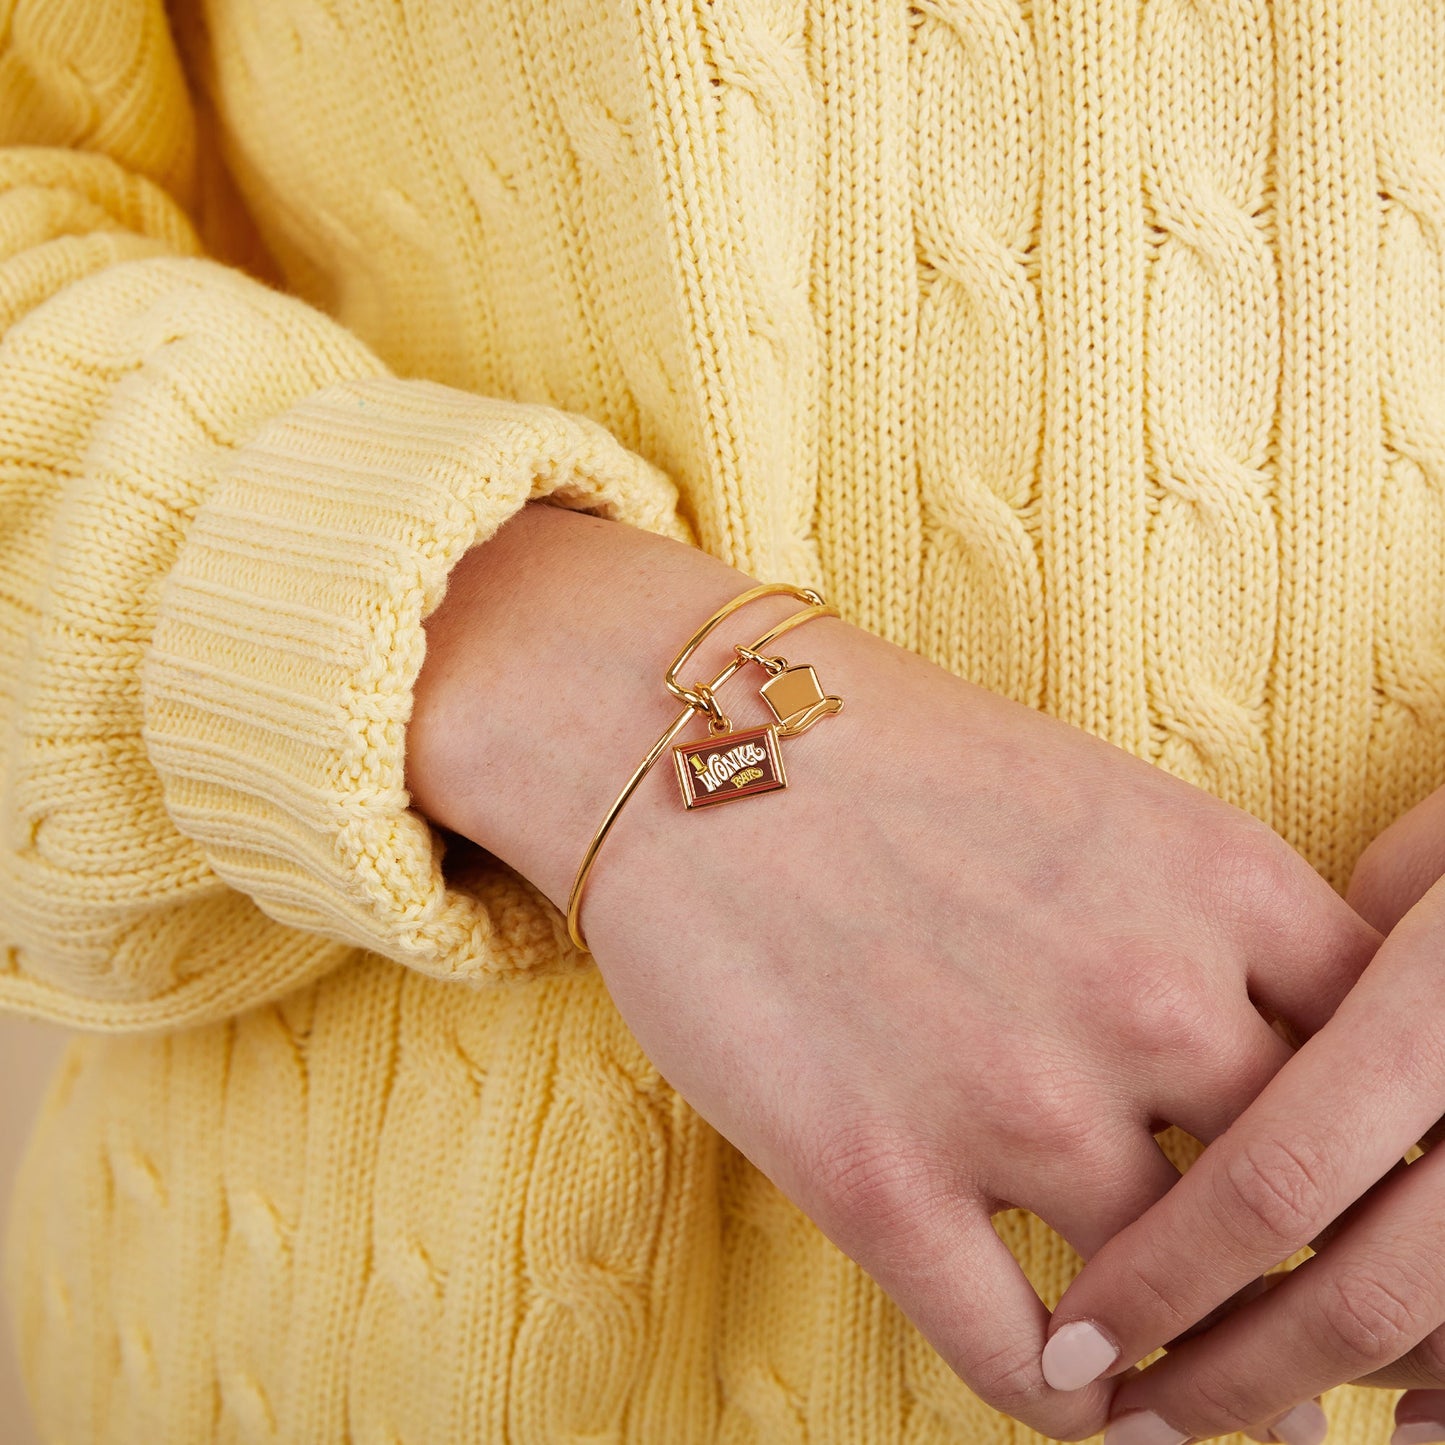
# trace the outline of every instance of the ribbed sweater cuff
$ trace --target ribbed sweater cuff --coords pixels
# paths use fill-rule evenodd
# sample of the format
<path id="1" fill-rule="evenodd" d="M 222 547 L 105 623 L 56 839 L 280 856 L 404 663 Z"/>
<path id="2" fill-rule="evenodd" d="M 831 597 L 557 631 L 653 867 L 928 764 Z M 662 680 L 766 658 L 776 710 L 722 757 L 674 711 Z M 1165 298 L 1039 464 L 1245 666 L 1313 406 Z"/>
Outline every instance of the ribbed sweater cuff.
<path id="1" fill-rule="evenodd" d="M 214 872 L 280 922 L 357 945 L 433 975 L 485 981 L 567 969 L 586 959 L 568 941 L 563 915 L 533 885 L 491 856 L 462 883 L 443 872 L 444 835 L 410 806 L 403 779 L 405 729 L 424 652 L 423 621 L 441 601 L 450 570 L 468 548 L 486 539 L 529 500 L 540 497 L 691 542 L 671 480 L 586 417 L 544 405 L 486 398 L 431 381 L 383 375 L 332 384 L 268 421 L 228 458 L 223 475 L 199 510 L 161 590 L 158 618 L 142 674 L 145 742 L 174 825 L 201 845 Z"/>

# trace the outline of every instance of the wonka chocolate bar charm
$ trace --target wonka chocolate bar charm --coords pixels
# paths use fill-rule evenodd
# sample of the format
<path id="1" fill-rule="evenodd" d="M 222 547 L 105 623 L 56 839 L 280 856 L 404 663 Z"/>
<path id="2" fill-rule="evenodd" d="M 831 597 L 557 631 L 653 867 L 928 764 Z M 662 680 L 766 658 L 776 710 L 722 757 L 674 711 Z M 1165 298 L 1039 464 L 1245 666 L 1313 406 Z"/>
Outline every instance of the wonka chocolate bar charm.
<path id="1" fill-rule="evenodd" d="M 674 746 L 673 751 L 685 806 L 690 809 L 707 806 L 784 787 L 786 782 L 776 725 L 768 724 Z"/>
<path id="2" fill-rule="evenodd" d="M 822 717 L 841 711 L 842 699 L 824 693 L 810 664 L 789 665 L 781 656 L 767 656 L 739 643 L 734 648 L 741 658 L 755 662 L 770 674 L 759 693 L 777 719 L 777 723 L 734 732 L 709 687 L 699 684 L 698 691 L 711 715 L 709 737 L 703 741 L 673 746 L 685 807 L 694 808 L 787 786 L 778 740 L 799 735 Z"/>

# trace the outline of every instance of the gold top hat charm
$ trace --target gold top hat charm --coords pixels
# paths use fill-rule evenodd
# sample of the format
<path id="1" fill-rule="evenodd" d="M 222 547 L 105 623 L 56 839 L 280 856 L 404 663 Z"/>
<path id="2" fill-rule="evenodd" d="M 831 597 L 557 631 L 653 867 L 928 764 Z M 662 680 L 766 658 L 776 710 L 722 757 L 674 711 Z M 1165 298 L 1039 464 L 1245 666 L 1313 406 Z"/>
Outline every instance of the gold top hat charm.
<path id="1" fill-rule="evenodd" d="M 807 664 L 785 665 L 761 686 L 760 693 L 781 724 L 778 734 L 780 738 L 795 737 L 823 716 L 837 713 L 842 709 L 843 701 L 840 697 L 824 694 L 813 667 Z"/>

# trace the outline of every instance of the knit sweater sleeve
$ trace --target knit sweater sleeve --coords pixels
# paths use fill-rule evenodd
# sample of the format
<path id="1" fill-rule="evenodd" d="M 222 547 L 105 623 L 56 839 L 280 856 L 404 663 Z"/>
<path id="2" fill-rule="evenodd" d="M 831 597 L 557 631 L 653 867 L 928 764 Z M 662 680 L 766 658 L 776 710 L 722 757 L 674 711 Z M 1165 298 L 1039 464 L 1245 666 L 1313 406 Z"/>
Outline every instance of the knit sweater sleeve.
<path id="1" fill-rule="evenodd" d="M 424 649 L 423 621 L 441 600 L 452 565 L 532 498 L 587 511 L 692 542 L 671 480 L 586 417 L 542 404 L 483 397 L 430 380 L 397 376 L 352 333 L 324 313 L 205 252 L 188 205 L 187 142 L 195 117 L 158 0 L 72 0 L 19 7 L 0 47 L 0 497 L 0 1007 L 92 1030 L 164 1029 L 218 1019 L 281 995 L 366 950 L 465 987 L 518 979 L 579 964 L 557 908 L 520 875 L 489 856 L 464 873 L 444 868 L 445 835 L 411 807 L 403 783 L 405 730 Z"/>

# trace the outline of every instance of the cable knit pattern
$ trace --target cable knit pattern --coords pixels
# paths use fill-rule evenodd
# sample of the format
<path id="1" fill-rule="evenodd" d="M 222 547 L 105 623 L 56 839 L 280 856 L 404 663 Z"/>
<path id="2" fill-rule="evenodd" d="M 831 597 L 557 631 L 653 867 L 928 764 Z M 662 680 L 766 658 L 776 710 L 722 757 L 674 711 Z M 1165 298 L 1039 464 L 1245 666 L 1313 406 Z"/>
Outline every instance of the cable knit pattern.
<path id="1" fill-rule="evenodd" d="M 1144 10 L 1132 0 L 1102 0 L 1088 5 L 1049 0 L 1035 7 L 1041 79 L 1040 114 L 1045 137 L 1039 274 L 1048 351 L 1040 500 L 1046 620 L 1045 708 L 1053 714 L 1136 753 L 1149 745 L 1142 618 L 1144 553 L 1148 507 L 1143 432 L 1144 196 L 1142 182 L 1143 78 L 1139 33 Z"/>
<path id="2" fill-rule="evenodd" d="M 1445 776 L 1445 466 L 1445 387 L 1441 383 L 1441 358 L 1445 356 L 1445 35 L 1428 5 L 1377 6 L 1373 73 L 1393 78 L 1378 90 L 1379 292 L 1384 464 L 1376 561 L 1378 589 L 1374 665 L 1376 695 L 1356 844 L 1362 847 L 1403 809 L 1431 793 Z"/>
<path id="3" fill-rule="evenodd" d="M 685 377 L 698 412 L 699 444 L 707 457 L 707 507 L 698 507 L 700 543 L 732 565 L 758 575 L 797 577 L 798 585 L 821 585 L 822 574 L 812 531 L 819 424 L 816 325 L 807 288 L 814 229 L 818 149 L 816 105 L 801 53 L 801 15 L 796 4 L 777 14 L 680 3 L 642 5 L 640 45 L 653 110 L 681 143 L 660 156 L 669 237 L 687 337 Z M 720 310 L 740 318 L 736 328 L 717 325 Z M 690 496 L 705 480 L 700 476 L 683 488 Z"/>
<path id="4" fill-rule="evenodd" d="M 18 1180 L 4 1269 L 25 1375 L 45 1438 L 72 1442 L 716 1445 L 1037 1445 L 1039 1436 L 981 1405 L 881 1290 L 659 1076 L 537 890 L 494 858 L 459 864 L 405 796 L 400 763 L 423 622 L 458 557 L 534 496 L 664 532 L 762 576 L 818 586 L 851 619 L 969 679 L 1086 728 L 1265 819 L 1339 888 L 1367 840 L 1445 780 L 1445 29 L 1429 0 L 897 0 L 641 0 L 636 6 L 448 0 L 10 0 L 0 54 L 0 1005 L 78 1028 L 53 1080 Z M 1039 1219 L 1005 1209 L 994 1226 L 1050 1304 L 1080 1261 Z M 1335 1442 L 1383 1440 L 1394 1394 L 1343 1387 L 1325 1397 Z M 1160 1143 L 1185 1168 L 1199 1145 L 1174 1129 Z"/>
<path id="5" fill-rule="evenodd" d="M 930 656 L 960 675 L 1036 708 L 1043 702 L 1044 618 L 1038 512 L 1044 393 L 1044 339 L 1038 283 L 1038 238 L 1043 134 L 1035 40 L 1022 7 L 1014 3 L 965 4 L 960 0 L 922 0 L 916 6 L 909 82 L 916 144 L 912 172 L 915 233 L 923 268 L 915 399 L 925 536 L 922 595 L 930 609 L 922 630 Z"/>
<path id="6" fill-rule="evenodd" d="M 910 385 L 918 328 L 920 284 L 908 177 L 914 143 L 909 102 L 910 11 L 901 4 L 813 3 L 809 12 L 809 64 L 823 104 L 819 162 L 820 211 L 812 293 L 813 303 L 826 321 L 819 463 L 818 536 L 831 598 L 846 618 L 902 646 L 917 648 L 921 608 L 915 582 L 921 570 L 922 516 Z"/>
<path id="7" fill-rule="evenodd" d="M 1277 623 L 1278 560 L 1270 441 L 1280 372 L 1278 302 L 1272 251 L 1273 53 L 1269 5 L 1165 3 L 1146 8 L 1140 33 L 1148 259 L 1145 296 L 1145 422 L 1151 508 L 1146 534 L 1145 615 L 1148 619 L 1145 667 L 1154 737 L 1148 749 L 1152 762 L 1262 818 L 1271 817 L 1271 779 L 1266 740 L 1266 691 Z"/>
<path id="8" fill-rule="evenodd" d="M 1372 69 L 1383 15 L 1369 6 L 1340 9 L 1306 0 L 1284 0 L 1273 17 L 1278 41 L 1278 201 L 1283 350 L 1278 430 L 1281 582 L 1280 617 L 1272 675 L 1271 756 L 1276 804 L 1273 825 L 1340 889 L 1367 839 L 1362 832 L 1372 707 L 1362 706 L 1374 683 L 1378 551 L 1384 466 L 1379 298 L 1380 233 L 1376 141 L 1387 80 Z"/>

